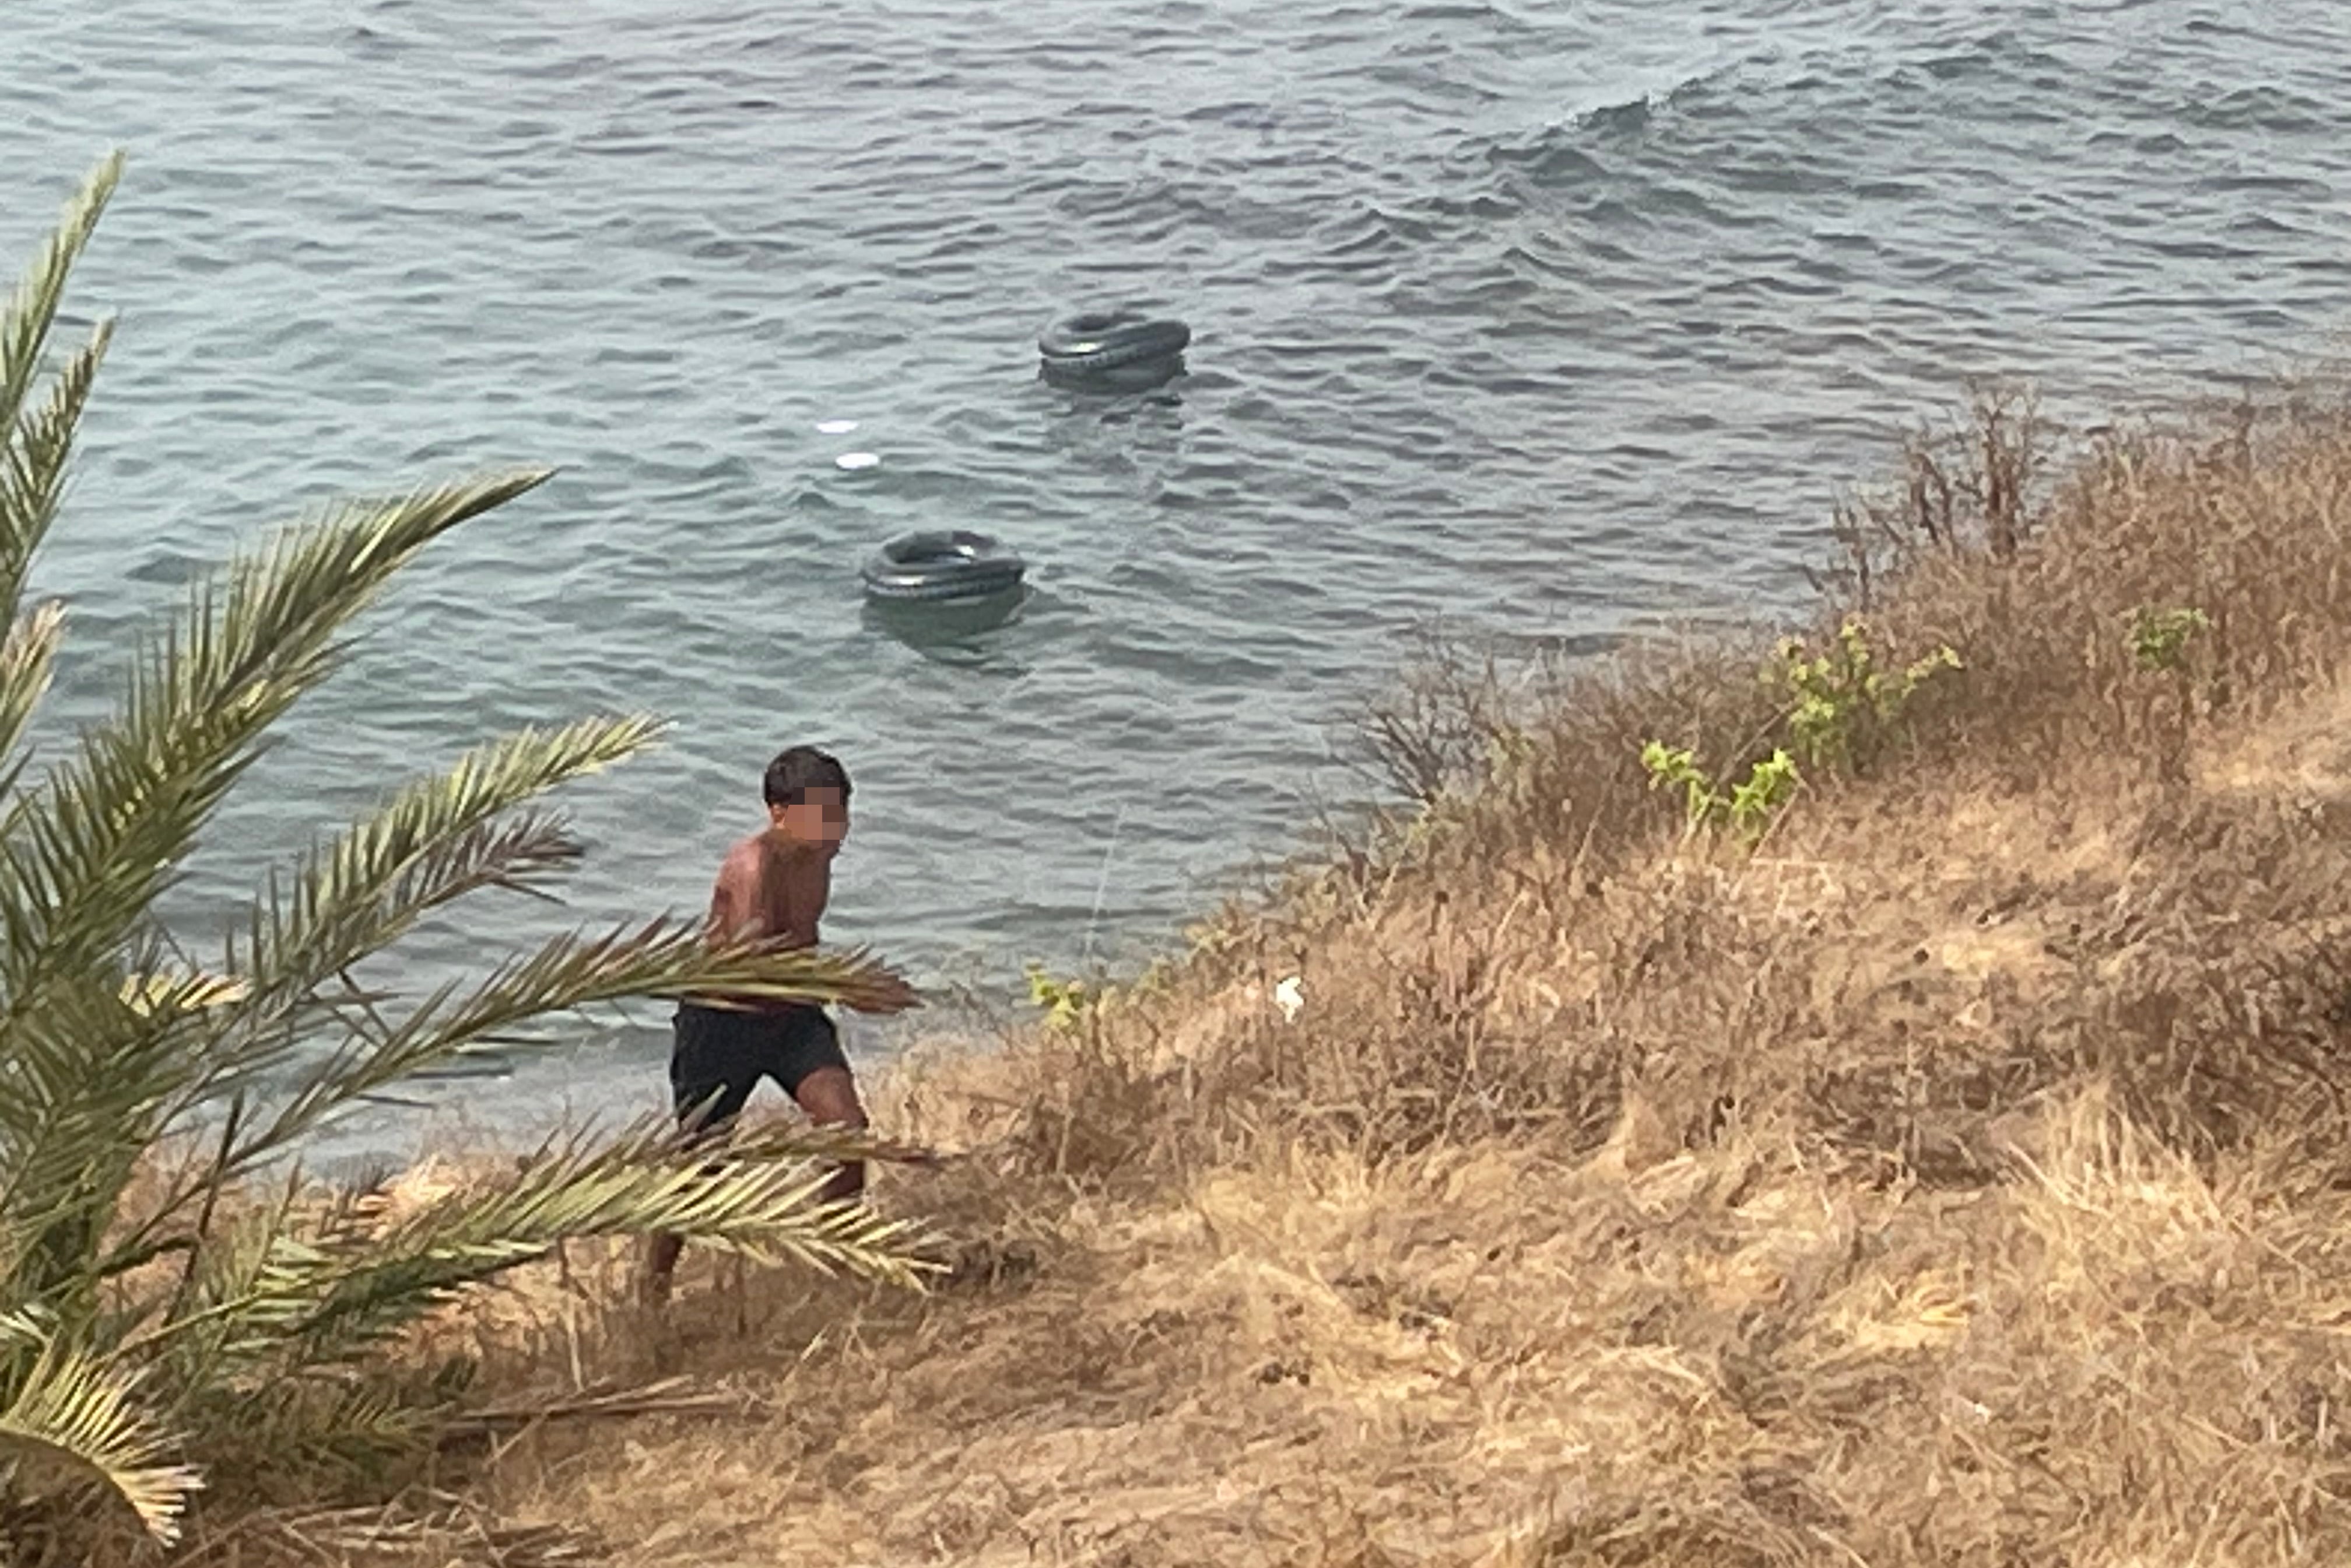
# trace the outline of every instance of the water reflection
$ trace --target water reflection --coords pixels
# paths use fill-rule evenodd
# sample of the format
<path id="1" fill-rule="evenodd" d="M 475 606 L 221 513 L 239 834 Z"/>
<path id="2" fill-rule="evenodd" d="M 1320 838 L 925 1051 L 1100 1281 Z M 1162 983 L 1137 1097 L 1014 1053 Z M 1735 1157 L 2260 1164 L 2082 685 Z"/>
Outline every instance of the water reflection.
<path id="1" fill-rule="evenodd" d="M 974 599 L 916 602 L 864 601 L 863 626 L 893 640 L 929 661 L 959 667 L 1020 674 L 1023 668 L 1002 651 L 1009 632 L 1024 620 L 1034 594 L 1026 584 L 1018 584 L 1005 591 Z"/>
<path id="2" fill-rule="evenodd" d="M 1049 361 L 1040 365 L 1039 379 L 1053 386 L 1077 393 L 1101 397 L 1123 396 L 1159 389 L 1186 373 L 1186 357 L 1180 353 L 1162 358 L 1138 361 L 1106 369 L 1072 371 L 1058 368 Z"/>

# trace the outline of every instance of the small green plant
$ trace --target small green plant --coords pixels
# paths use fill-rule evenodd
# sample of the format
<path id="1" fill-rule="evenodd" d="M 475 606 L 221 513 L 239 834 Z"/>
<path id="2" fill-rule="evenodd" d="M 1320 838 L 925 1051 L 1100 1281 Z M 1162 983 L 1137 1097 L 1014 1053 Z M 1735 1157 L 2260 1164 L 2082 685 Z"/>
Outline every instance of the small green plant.
<path id="1" fill-rule="evenodd" d="M 1787 719 L 1790 737 L 1807 765 L 1832 768 L 1852 766 L 1869 742 L 1896 722 L 1919 685 L 1939 670 L 1962 668 L 1958 653 L 1947 645 L 1892 674 L 1879 669 L 1863 621 L 1848 617 L 1830 649 L 1813 655 L 1802 638 L 1784 638 L 1761 677 L 1766 685 L 1783 687 L 1794 700 Z"/>
<path id="2" fill-rule="evenodd" d="M 1654 738 L 1644 747 L 1641 761 L 1650 779 L 1650 788 L 1680 787 L 1685 790 L 1687 829 L 1693 832 L 1703 827 L 1722 803 L 1707 775 L 1694 765 L 1694 752 L 1689 748 L 1669 748 Z"/>
<path id="3" fill-rule="evenodd" d="M 1685 796 L 1686 836 L 1698 833 L 1717 821 L 1726 822 L 1750 845 L 1761 840 L 1777 811 L 1792 799 L 1802 779 L 1796 763 L 1784 749 L 1776 748 L 1770 758 L 1751 765 L 1746 779 L 1734 784 L 1726 795 L 1695 762 L 1691 748 L 1670 748 L 1653 739 L 1643 747 L 1642 761 L 1654 788 L 1680 787 Z"/>
<path id="4" fill-rule="evenodd" d="M 2144 605 L 2133 609 L 2126 640 L 2137 667 L 2147 671 L 2167 671 L 2179 668 L 2190 639 L 2210 629 L 2210 620 L 2202 610 L 2192 607 L 2163 609 Z"/>
<path id="5" fill-rule="evenodd" d="M 1791 799 L 1801 781 L 1795 760 L 1783 749 L 1776 748 L 1771 758 L 1753 764 L 1747 779 L 1733 788 L 1729 805 L 1729 816 L 1734 831 L 1751 842 L 1761 838 L 1776 812 Z"/>
<path id="6" fill-rule="evenodd" d="M 1030 964 L 1026 971 L 1032 1002 L 1045 1010 L 1048 1028 L 1064 1031 L 1075 1029 L 1100 999 L 1094 988 L 1079 980 L 1057 980 L 1040 964 Z"/>

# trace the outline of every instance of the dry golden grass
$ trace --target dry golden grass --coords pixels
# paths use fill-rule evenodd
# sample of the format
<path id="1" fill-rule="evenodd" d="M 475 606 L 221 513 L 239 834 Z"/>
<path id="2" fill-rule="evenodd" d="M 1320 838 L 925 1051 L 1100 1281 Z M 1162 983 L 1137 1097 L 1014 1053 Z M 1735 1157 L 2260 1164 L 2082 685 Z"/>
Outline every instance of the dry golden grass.
<path id="1" fill-rule="evenodd" d="M 1551 681 L 1522 705 L 1458 671 L 1445 699 L 1389 709 L 1388 763 L 1435 800 L 1417 822 L 1301 867 L 1274 901 L 1223 913 L 1188 959 L 1108 999 L 1076 1030 L 908 1068 L 876 1094 L 883 1128 L 953 1153 L 940 1169 L 886 1172 L 879 1201 L 934 1216 L 956 1246 L 956 1276 L 921 1299 L 693 1261 L 672 1319 L 651 1324 L 619 1306 L 625 1258 L 570 1258 L 442 1328 L 513 1402 L 678 1375 L 728 1402 L 686 1412 L 498 1425 L 448 1450 L 434 1480 L 480 1511 L 474 1528 L 417 1502 L 371 1545 L 329 1518 L 307 1535 L 321 1562 L 696 1563 L 1245 1564 L 2215 1564 L 2351 1562 L 2351 1112 L 2340 1065 L 2351 1020 L 2351 694 L 2337 685 L 2351 622 L 2351 426 L 2330 412 L 2285 407 L 2190 436 L 2114 435 L 2064 466 L 2035 458 L 2014 405 L 1997 405 L 1950 443 L 1914 452 L 1896 496 L 1847 513 L 1866 565 L 1830 591 L 1903 657 L 1948 643 L 1964 655 L 1849 779 L 1816 779 L 1756 852 L 1690 842 L 1636 762 L 1652 735 L 1732 763 L 1766 743 L 1772 702 L 1753 677 L 1767 642 L 1646 651 Z M 2139 604 L 2199 607 L 2213 623 L 2175 672 L 2136 668 L 2124 632 Z M 199 1553 L 219 1563 L 301 1561 L 268 1524 L 219 1515 Z M 1305 1007 L 1286 1021 L 1273 988 L 1295 975 Z M 1517 737 L 1515 761 L 1484 765 L 1495 737 Z"/>

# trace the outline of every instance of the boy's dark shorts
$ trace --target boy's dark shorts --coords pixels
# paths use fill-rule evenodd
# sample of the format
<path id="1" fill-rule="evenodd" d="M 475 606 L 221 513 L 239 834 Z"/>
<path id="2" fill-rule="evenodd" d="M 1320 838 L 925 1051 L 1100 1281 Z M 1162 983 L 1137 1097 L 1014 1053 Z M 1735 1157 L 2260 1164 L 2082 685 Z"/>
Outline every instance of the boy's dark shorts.
<path id="1" fill-rule="evenodd" d="M 715 1129 L 739 1114 L 761 1076 L 772 1077 L 788 1094 L 795 1094 L 801 1082 L 820 1068 L 849 1068 L 832 1021 L 820 1007 L 802 1004 L 778 1011 L 748 1011 L 714 1008 L 682 1002 L 674 1016 L 674 1047 L 670 1072 L 675 1114 L 694 1130 Z"/>

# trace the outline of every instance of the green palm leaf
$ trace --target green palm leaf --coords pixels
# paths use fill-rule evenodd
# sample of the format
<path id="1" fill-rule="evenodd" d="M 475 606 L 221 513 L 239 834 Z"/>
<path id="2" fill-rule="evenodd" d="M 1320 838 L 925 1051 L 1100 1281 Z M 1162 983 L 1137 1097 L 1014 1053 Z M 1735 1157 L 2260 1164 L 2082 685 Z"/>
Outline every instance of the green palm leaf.
<path id="1" fill-rule="evenodd" d="M 198 584 L 180 624 L 135 667 L 120 718 L 85 736 L 78 754 L 17 810 L 0 841 L 0 904 L 13 917 L 0 957 L 0 981 L 12 999 L 30 998 L 51 975 L 87 973 L 123 939 L 152 905 L 214 806 L 254 757 L 265 729 L 332 668 L 336 632 L 375 597 L 392 572 L 443 533 L 543 481 L 536 472 L 451 485 L 281 534 L 266 550 L 234 562 L 224 588 L 211 579 Z"/>
<path id="2" fill-rule="evenodd" d="M 153 1342 L 201 1336 L 215 1364 L 278 1375 L 351 1358 L 460 1291 L 547 1254 L 559 1240 L 668 1231 L 769 1262 L 785 1261 L 914 1287 L 930 1268 L 914 1258 L 919 1228 L 856 1203 L 829 1204 L 821 1197 L 835 1160 L 909 1156 L 911 1152 L 840 1131 L 774 1128 L 742 1134 L 720 1145 L 689 1144 L 664 1123 L 643 1126 L 606 1143 L 580 1134 L 544 1148 L 495 1178 L 437 1201 L 383 1231 L 348 1218 L 298 1238 L 280 1220 L 254 1227 L 210 1269 L 187 1313 L 154 1332 Z"/>
<path id="3" fill-rule="evenodd" d="M 57 494 L 72 431 L 104 350 L 107 329 L 102 326 L 60 379 L 47 410 L 20 425 L 21 413 L 34 383 L 72 267 L 88 242 L 120 178 L 123 161 L 118 153 L 102 162 L 67 205 L 60 225 L 26 270 L 0 315 L 0 620 L 14 621 L 26 566 L 53 517 Z"/>
<path id="4" fill-rule="evenodd" d="M 0 795 L 13 793 L 25 759 L 15 754 L 32 716 L 49 686 L 63 622 L 63 606 L 51 601 L 18 616 L 0 643 Z"/>
<path id="5" fill-rule="evenodd" d="M 647 716 L 585 719 L 552 731 L 526 730 L 470 752 L 443 775 L 416 780 L 353 828 L 301 858 L 286 896 L 274 885 L 255 907 L 245 948 L 231 950 L 224 969 L 249 977 L 263 1003 L 301 998 L 358 961 L 406 935 L 425 914 L 489 885 L 525 888 L 577 861 L 578 847 L 546 818 L 499 827 L 499 817 L 547 791 L 630 758 L 653 743 L 664 727 Z"/>
<path id="6" fill-rule="evenodd" d="M 399 1458 L 429 1447 L 458 1415 L 463 1386 L 438 1387 L 429 1379 L 393 1369 L 372 1367 L 362 1371 L 345 1370 L 339 1375 L 279 1379 L 249 1390 L 215 1389 L 199 1408 L 204 1426 L 228 1451 L 264 1457 L 273 1465 L 298 1464 L 304 1472 L 327 1468 L 363 1476 Z"/>
<path id="7" fill-rule="evenodd" d="M 304 1029 L 324 1014 L 348 1037 L 348 991 L 321 993 L 361 961 L 406 936 L 424 915 L 472 893 L 494 887 L 529 892 L 578 862 L 580 848 L 557 817 L 542 813 L 501 816 L 547 790 L 624 760 L 652 744 L 662 726 L 648 717 L 586 719 L 551 731 L 528 729 L 469 752 L 443 775 L 414 780 L 353 828 L 301 856 L 286 887 L 276 875 L 255 904 L 244 942 L 231 941 L 221 972 L 243 982 L 244 991 L 215 1019 L 214 1038 L 196 1055 L 203 1066 L 184 1085 L 172 1116 L 297 1062 L 308 1042 Z"/>
<path id="8" fill-rule="evenodd" d="M 0 429 L 0 610 L 13 618 L 33 553 L 53 522 L 60 500 L 78 423 L 111 338 L 112 323 L 100 321 L 85 345 L 73 355 L 53 383 L 43 405 Z"/>
<path id="9" fill-rule="evenodd" d="M 300 1139 L 347 1106 L 417 1073 L 483 1050 L 539 1041 L 519 1031 L 536 1020 L 603 1003 L 709 993 L 835 1004 L 888 1013 L 916 1004 L 916 993 L 862 949 L 832 954 L 767 942 L 712 946 L 698 920 L 659 920 L 592 936 L 578 934 L 555 937 L 530 956 L 503 967 L 465 994 L 454 983 L 422 1003 L 381 1038 L 356 1038 L 309 1072 L 298 1089 L 227 1156 L 227 1168 L 242 1172 Z"/>
<path id="10" fill-rule="evenodd" d="M 159 1129 L 153 1114 L 195 1069 L 188 1052 L 158 1048 L 185 1039 L 179 1023 L 107 1006 L 120 980 L 122 949 L 134 939 L 208 813 L 255 756 L 265 727 L 330 666 L 335 632 L 371 600 L 393 570 L 442 533 L 539 481 L 526 475 L 441 488 L 283 535 L 266 551 L 233 565 L 225 594 L 200 584 L 184 622 L 135 671 L 121 717 L 85 736 L 77 757 L 57 768 L 0 831 L 0 1082 L 21 1091 L 0 1123 L 0 1190 L 27 1193 L 73 1164 L 75 1147 L 92 1126 L 111 1127 L 111 1142 L 140 1147 Z M 88 1200 L 65 1217 L 68 1230 L 46 1238 L 27 1254 L 69 1269 L 78 1249 L 95 1243 L 87 1208 L 112 1201 L 109 1190 L 82 1184 Z"/>
<path id="11" fill-rule="evenodd" d="M 230 1379 L 233 1370 L 255 1364 L 282 1345 L 290 1311 L 283 1304 L 301 1296 L 306 1282 L 326 1259 L 317 1239 L 296 1229 L 295 1192 L 290 1181 L 275 1201 L 238 1215 L 206 1239 L 184 1291 L 165 1311 L 126 1337 L 126 1349 L 158 1355 L 181 1399 L 201 1399 Z"/>
<path id="12" fill-rule="evenodd" d="M 131 1508 L 155 1541 L 167 1545 L 176 1540 L 187 1500 L 203 1484 L 194 1469 L 169 1459 L 174 1442 L 136 1405 L 136 1381 L 100 1359 L 62 1348 L 53 1342 L 45 1349 L 0 1415 L 0 1451 L 43 1468 L 97 1481 Z"/>
<path id="13" fill-rule="evenodd" d="M 263 954 L 258 975 L 227 974 L 198 985 L 192 998 L 213 1010 L 205 1031 L 180 1047 L 177 1060 L 188 1070 L 155 1120 L 161 1134 L 243 1096 L 274 1075 L 317 1068 L 313 1027 L 324 1019 L 346 1045 L 368 1039 L 345 1010 L 367 1011 L 366 998 L 319 991 L 328 980 L 403 934 L 423 912 L 488 886 L 532 891 L 541 879 L 577 862 L 580 846 L 553 818 L 528 813 L 512 822 L 467 825 L 401 863 L 408 836 L 365 824 L 315 857 L 290 897 L 281 900 L 276 889 L 255 909 L 250 953 Z M 141 1266 L 187 1228 L 186 1207 L 291 1139 L 263 1141 L 246 1150 L 234 1170 L 208 1161 L 181 1171 L 149 1206 L 145 1219 L 118 1236 L 94 1271 L 107 1277 Z M 379 817 L 377 827 L 406 810 L 398 800 Z M 232 947 L 229 967 L 241 959 Z"/>
<path id="14" fill-rule="evenodd" d="M 0 1058 L 0 1253 L 9 1301 L 57 1303 L 59 1291 L 85 1298 L 97 1288 L 93 1252 L 144 1152 L 161 1132 L 167 1104 L 160 1089 L 181 1072 L 205 1030 L 204 1016 L 221 982 L 204 975 L 159 976 L 152 962 L 132 966 L 139 978 L 114 987 L 52 988 L 38 1009 L 11 1013 L 3 1035 L 10 1047 Z"/>

